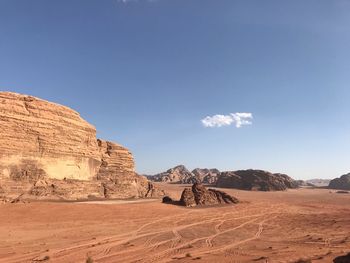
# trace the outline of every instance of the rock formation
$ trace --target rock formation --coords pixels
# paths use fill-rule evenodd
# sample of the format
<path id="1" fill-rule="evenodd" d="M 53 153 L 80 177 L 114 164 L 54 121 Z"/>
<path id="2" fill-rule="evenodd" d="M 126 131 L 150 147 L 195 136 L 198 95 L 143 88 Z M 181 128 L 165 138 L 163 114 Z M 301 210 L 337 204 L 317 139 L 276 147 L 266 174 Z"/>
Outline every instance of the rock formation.
<path id="1" fill-rule="evenodd" d="M 350 251 L 348 254 L 341 256 L 339 256 L 333 259 L 333 262 L 336 263 L 350 263 Z"/>
<path id="2" fill-rule="evenodd" d="M 197 182 L 200 183 L 211 184 L 215 184 L 217 177 L 220 173 L 220 171 L 216 169 L 206 169 L 196 168 L 191 172 L 183 165 L 179 165 L 175 167 L 170 169 L 165 172 L 161 173 L 151 176 L 147 176 L 148 179 L 153 181 L 160 182 L 164 182 L 182 184 L 192 184 Z"/>
<path id="3" fill-rule="evenodd" d="M 179 203 L 181 205 L 189 207 L 198 206 L 202 206 L 222 204 L 233 204 L 238 203 L 238 199 L 227 194 L 227 193 L 213 189 L 206 189 L 202 184 L 196 183 L 190 188 L 185 188 L 181 196 Z"/>
<path id="4" fill-rule="evenodd" d="M 334 189 L 345 190 L 350 190 L 350 173 L 343 175 L 339 178 L 336 178 L 330 181 L 328 188 Z"/>
<path id="5" fill-rule="evenodd" d="M 96 139 L 96 128 L 82 119 L 78 113 L 70 108 L 33 97 L 9 92 L 0 92 L 0 196 L 22 196 L 53 199 L 75 199 L 92 197 L 101 198 L 109 197 L 116 198 L 145 197 L 160 194 L 152 184 L 144 177 L 136 175 L 134 171 L 134 162 L 132 154 L 125 148 L 115 143 Z"/>
<path id="6" fill-rule="evenodd" d="M 13 93 L 1 92 L 0 95 L 0 144 L 1 148 L 0 159 L 0 174 L 4 177 L 16 179 L 26 178 L 36 180 L 45 176 L 58 179 L 68 178 L 81 179 L 91 179 L 98 171 L 100 159 L 96 138 L 96 132 L 94 127 L 82 119 L 78 113 L 66 107 L 29 96 L 25 96 Z"/>
<path id="7" fill-rule="evenodd" d="M 206 184 L 215 184 L 217 180 L 217 178 L 220 173 L 221 172 L 217 169 L 205 169 L 197 168 L 193 170 L 192 173 L 195 177 L 197 181 L 198 182 Z"/>
<path id="8" fill-rule="evenodd" d="M 179 165 L 175 167 L 170 169 L 165 172 L 152 176 L 148 176 L 148 179 L 158 182 L 178 183 L 183 184 L 191 184 L 197 182 L 196 178 L 195 177 L 186 167 L 182 165 Z"/>
<path id="9" fill-rule="evenodd" d="M 297 188 L 298 186 L 296 182 L 291 178 L 284 174 L 273 174 L 269 172 L 260 170 L 238 170 L 240 171 L 226 172 L 222 172 L 218 178 L 216 186 L 224 188 L 233 188 L 245 190 L 271 191 L 285 190 L 289 188 Z"/>
<path id="10" fill-rule="evenodd" d="M 310 179 L 305 181 L 307 184 L 311 184 L 316 187 L 323 187 L 328 186 L 330 181 L 332 180 L 328 179 Z"/>

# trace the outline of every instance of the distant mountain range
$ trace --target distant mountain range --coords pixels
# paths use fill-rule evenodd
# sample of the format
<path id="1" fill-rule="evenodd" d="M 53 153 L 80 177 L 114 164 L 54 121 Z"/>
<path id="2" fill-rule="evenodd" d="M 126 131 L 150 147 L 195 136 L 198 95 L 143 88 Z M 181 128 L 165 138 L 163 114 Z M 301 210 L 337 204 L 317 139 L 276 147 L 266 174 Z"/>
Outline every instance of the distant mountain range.
<path id="1" fill-rule="evenodd" d="M 285 190 L 289 188 L 306 187 L 318 187 L 345 190 L 350 190 L 350 173 L 334 179 L 321 179 L 299 180 L 295 180 L 287 175 L 279 173 L 271 173 L 267 171 L 250 169 L 248 170 L 228 171 L 222 172 L 215 168 L 210 169 L 204 168 L 197 168 L 190 172 L 184 165 L 179 165 L 159 174 L 145 176 L 150 180 L 156 182 L 163 182 L 179 184 L 189 184 L 198 183 L 209 184 L 213 186 L 225 188 L 234 188 L 246 190 L 272 191 Z"/>
<path id="2" fill-rule="evenodd" d="M 305 182 L 314 186 L 319 187 L 323 187 L 328 186 L 331 180 L 332 179 L 309 179 L 311 180 L 306 180 Z"/>
<path id="3" fill-rule="evenodd" d="M 300 184 L 287 175 L 283 174 L 274 174 L 266 171 L 258 170 L 245 170 L 221 172 L 217 169 L 197 168 L 191 172 L 183 165 L 179 165 L 166 171 L 152 176 L 146 176 L 149 180 L 157 182 L 162 182 L 183 184 L 202 183 L 224 188 L 234 188 L 246 190 L 272 191 L 277 190 L 285 190 L 289 188 L 297 188 Z"/>
<path id="4" fill-rule="evenodd" d="M 149 176 L 145 176 L 151 180 L 157 182 L 163 182 L 183 184 L 190 184 L 198 182 L 208 184 L 216 184 L 217 177 L 220 173 L 220 171 L 216 169 L 204 169 L 196 168 L 191 172 L 183 165 L 179 165 L 166 171 L 155 175 Z"/>

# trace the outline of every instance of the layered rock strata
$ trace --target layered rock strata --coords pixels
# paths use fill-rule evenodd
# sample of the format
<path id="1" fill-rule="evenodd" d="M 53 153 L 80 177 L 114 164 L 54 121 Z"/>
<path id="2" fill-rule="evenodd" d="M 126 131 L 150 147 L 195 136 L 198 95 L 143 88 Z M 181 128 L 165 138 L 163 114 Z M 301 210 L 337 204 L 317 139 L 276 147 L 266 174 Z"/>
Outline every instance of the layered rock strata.
<path id="1" fill-rule="evenodd" d="M 144 177 L 135 174 L 133 155 L 124 147 L 115 143 L 96 139 L 96 128 L 86 121 L 75 111 L 67 107 L 29 96 L 8 92 L 0 92 L 0 196 L 30 196 L 38 198 L 76 199 L 92 197 L 103 198 L 125 198 L 155 196 L 163 193 L 157 189 Z"/>

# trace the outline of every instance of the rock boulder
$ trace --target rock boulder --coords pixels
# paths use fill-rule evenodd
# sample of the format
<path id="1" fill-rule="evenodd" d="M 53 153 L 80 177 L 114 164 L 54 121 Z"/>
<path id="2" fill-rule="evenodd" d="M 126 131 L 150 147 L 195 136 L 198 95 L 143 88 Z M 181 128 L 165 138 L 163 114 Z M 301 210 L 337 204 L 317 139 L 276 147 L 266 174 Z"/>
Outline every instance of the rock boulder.
<path id="1" fill-rule="evenodd" d="M 213 189 L 209 189 L 205 188 L 202 184 L 196 183 L 190 188 L 185 188 L 181 196 L 179 203 L 184 206 L 190 207 L 197 206 L 203 206 L 223 204 L 233 204 L 238 203 L 238 199 L 232 196 L 231 196 L 224 192 Z"/>

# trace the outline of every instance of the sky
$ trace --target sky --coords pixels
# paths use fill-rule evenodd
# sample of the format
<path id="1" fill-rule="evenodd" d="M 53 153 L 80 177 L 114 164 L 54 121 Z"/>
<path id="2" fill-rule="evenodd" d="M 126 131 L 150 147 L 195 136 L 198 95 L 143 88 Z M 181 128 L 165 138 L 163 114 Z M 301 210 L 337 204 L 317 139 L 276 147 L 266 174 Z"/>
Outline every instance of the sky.
<path id="1" fill-rule="evenodd" d="M 286 173 L 296 179 L 333 178 L 350 171 L 350 87 L 350 1 L 340 0 L 272 0 L 120 0 L 0 0 L 0 90 L 28 94 L 71 107 L 96 127 L 98 137 L 117 142 L 129 148 L 134 155 L 138 173 L 155 174 L 182 163 L 190 169 L 198 167 L 217 168 L 221 170 L 258 169 Z"/>

